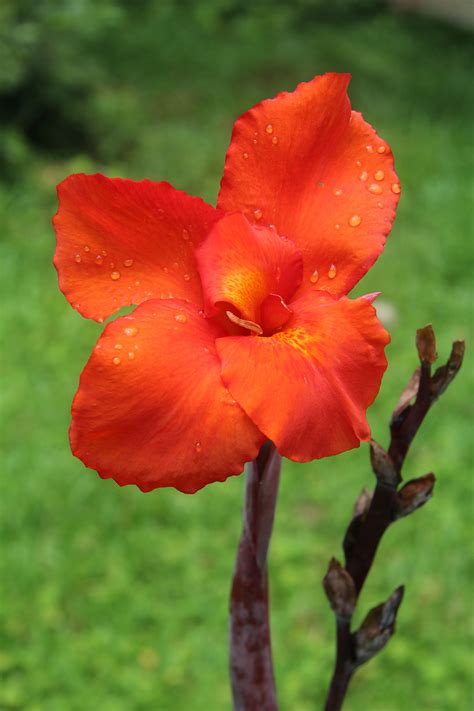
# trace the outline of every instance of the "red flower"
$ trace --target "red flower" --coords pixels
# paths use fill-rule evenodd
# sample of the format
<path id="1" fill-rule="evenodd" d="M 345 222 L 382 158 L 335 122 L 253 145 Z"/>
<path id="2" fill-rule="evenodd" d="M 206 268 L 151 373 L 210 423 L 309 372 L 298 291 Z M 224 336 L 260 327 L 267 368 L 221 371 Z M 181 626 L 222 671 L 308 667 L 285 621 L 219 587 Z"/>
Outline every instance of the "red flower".
<path id="1" fill-rule="evenodd" d="M 346 296 L 379 256 L 394 217 L 400 190 L 390 149 L 351 107 L 346 93 L 349 75 L 326 74 L 254 107 L 235 122 L 216 209 L 164 183 L 110 179 L 103 176 L 72 175 L 58 186 L 59 209 L 54 219 L 57 246 L 54 260 L 63 294 L 82 315 L 100 322 L 123 306 L 139 304 L 133 312 L 108 324 L 85 367 L 73 405 L 70 436 L 73 453 L 102 476 L 146 490 L 171 485 L 188 493 L 242 471 L 244 462 L 254 458 L 265 438 L 273 440 L 281 454 L 298 462 L 338 454 L 369 438 L 366 410 L 376 396 L 386 364 L 384 349 L 389 340 L 368 298 L 350 300 Z"/>

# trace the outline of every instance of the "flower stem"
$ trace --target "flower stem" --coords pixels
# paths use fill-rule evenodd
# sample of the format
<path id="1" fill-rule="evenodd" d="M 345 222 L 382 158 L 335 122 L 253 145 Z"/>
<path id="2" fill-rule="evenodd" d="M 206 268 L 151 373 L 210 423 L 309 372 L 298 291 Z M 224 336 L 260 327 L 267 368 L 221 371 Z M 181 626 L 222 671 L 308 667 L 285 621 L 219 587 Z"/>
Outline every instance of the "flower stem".
<path id="1" fill-rule="evenodd" d="M 230 672 L 234 707 L 235 711 L 278 711 L 272 660 L 268 600 L 268 586 L 267 555 L 272 531 L 281 467 L 281 458 L 272 443 L 267 442 L 262 448 L 257 458 L 246 466 L 245 500 L 243 514 L 243 528 L 237 555 L 230 600 Z"/>

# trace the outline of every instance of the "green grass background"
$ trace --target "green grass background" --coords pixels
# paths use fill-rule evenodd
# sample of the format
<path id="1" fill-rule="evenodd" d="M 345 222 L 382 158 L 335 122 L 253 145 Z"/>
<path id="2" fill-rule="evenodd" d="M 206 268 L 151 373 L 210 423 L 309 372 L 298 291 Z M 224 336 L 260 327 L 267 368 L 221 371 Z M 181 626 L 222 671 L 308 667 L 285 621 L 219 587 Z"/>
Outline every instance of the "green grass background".
<path id="1" fill-rule="evenodd" d="M 370 12 L 361 1 L 355 13 L 345 15 L 340 1 L 330 13 L 300 1 L 293 15 L 284 2 L 259 3 L 238 13 L 233 2 L 209 1 L 179 6 L 174 3 L 101 4 L 105 19 L 86 1 L 54 14 L 52 3 L 43 3 L 27 72 L 21 18 L 7 12 L 8 39 L 17 42 L 17 85 L 4 85 L 8 96 L 36 106 L 36 135 L 22 113 L 5 117 L 3 139 L 5 169 L 0 189 L 2 319 L 2 506 L 0 708 L 4 711 L 142 711 L 219 711 L 230 707 L 227 671 L 227 600 L 240 524 L 243 477 L 210 486 L 191 497 L 165 489 L 146 494 L 101 480 L 70 455 L 67 438 L 70 405 L 81 370 L 102 327 L 81 318 L 60 295 L 51 261 L 54 243 L 50 221 L 55 208 L 55 184 L 72 171 L 164 180 L 214 202 L 234 118 L 255 102 L 328 70 L 350 70 L 352 103 L 392 146 L 403 190 L 397 219 L 383 256 L 362 283 L 364 292 L 379 290 L 394 310 L 388 372 L 370 418 L 375 438 L 386 444 L 389 414 L 416 364 L 414 330 L 432 321 L 438 335 L 440 357 L 446 359 L 452 339 L 469 336 L 472 301 L 469 266 L 472 255 L 472 65 L 468 34 L 425 19 L 392 14 L 377 2 Z M 381 655 L 356 675 L 347 700 L 348 711 L 470 710 L 472 687 L 472 369 L 469 352 L 462 373 L 428 417 L 406 462 L 405 479 L 434 470 L 438 478 L 434 501 L 387 532 L 361 601 L 359 617 L 403 583 L 407 586 L 396 635 Z M 277 682 L 282 710 L 309 711 L 322 707 L 333 659 L 333 619 L 320 585 L 329 557 L 337 554 L 353 501 L 363 486 L 373 485 L 366 447 L 304 466 L 285 461 L 270 560 L 273 642 Z"/>

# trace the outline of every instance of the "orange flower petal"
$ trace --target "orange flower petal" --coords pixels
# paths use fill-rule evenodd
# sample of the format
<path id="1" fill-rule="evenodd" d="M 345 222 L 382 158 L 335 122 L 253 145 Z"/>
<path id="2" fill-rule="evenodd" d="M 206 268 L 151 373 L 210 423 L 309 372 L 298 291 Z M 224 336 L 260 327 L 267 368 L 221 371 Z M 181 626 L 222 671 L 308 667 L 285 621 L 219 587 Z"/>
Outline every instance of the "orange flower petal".
<path id="1" fill-rule="evenodd" d="M 384 349 L 390 338 L 376 317 L 375 310 L 366 299 L 351 300 L 344 297 L 338 301 L 328 294 L 317 294 L 308 293 L 289 305 L 295 313 L 283 330 L 270 337 L 235 337 L 219 338 L 215 344 L 222 363 L 222 377 L 225 385 L 262 432 L 275 443 L 281 454 L 297 461 L 306 461 L 336 454 L 358 446 L 360 441 L 369 439 L 370 433 L 365 411 L 377 394 L 386 365 Z"/>
<path id="2" fill-rule="evenodd" d="M 207 314 L 211 315 L 216 312 L 216 304 L 223 303 L 231 304 L 239 311 L 241 318 L 257 323 L 260 316 L 260 307 L 265 298 L 271 293 L 276 293 L 286 300 L 290 298 L 301 282 L 303 267 L 301 254 L 290 240 L 280 237 L 274 230 L 267 227 L 253 227 L 242 214 L 235 213 L 224 217 L 216 223 L 208 237 L 196 252 L 196 256 L 203 286 Z"/>
<path id="3" fill-rule="evenodd" d="M 197 198 L 175 189 L 169 183 L 106 178 L 101 175 L 78 175 L 70 176 L 58 186 L 59 208 L 53 220 L 57 238 L 54 263 L 58 272 L 60 288 L 70 303 L 84 316 L 100 322 L 125 305 L 138 304 L 151 298 L 182 298 L 202 305 L 201 289 L 194 256 L 194 251 L 221 213 Z"/>
<path id="4" fill-rule="evenodd" d="M 222 332 L 199 315 L 195 305 L 174 299 L 147 301 L 131 314 L 108 324 L 84 369 L 73 405 L 70 436 L 73 453 L 104 478 L 112 478 L 121 485 L 134 484 L 145 491 L 164 486 L 172 486 L 184 492 L 192 493 L 210 482 L 221 481 L 242 471 L 244 462 L 256 457 L 264 438 L 223 385 L 220 375 L 220 362 L 215 351 L 215 337 Z"/>
<path id="5" fill-rule="evenodd" d="M 307 83 L 300 84 L 293 93 L 281 93 L 276 98 L 263 101 L 239 118 L 235 124 L 227 157 L 217 206 L 226 211 L 241 210 L 252 223 L 275 225 L 278 232 L 292 240 L 303 254 L 305 269 L 301 290 L 314 288 L 326 290 L 336 295 L 344 295 L 359 281 L 380 254 L 394 218 L 400 190 L 390 149 L 358 113 L 352 112 L 346 92 L 350 75 L 326 74 Z"/>

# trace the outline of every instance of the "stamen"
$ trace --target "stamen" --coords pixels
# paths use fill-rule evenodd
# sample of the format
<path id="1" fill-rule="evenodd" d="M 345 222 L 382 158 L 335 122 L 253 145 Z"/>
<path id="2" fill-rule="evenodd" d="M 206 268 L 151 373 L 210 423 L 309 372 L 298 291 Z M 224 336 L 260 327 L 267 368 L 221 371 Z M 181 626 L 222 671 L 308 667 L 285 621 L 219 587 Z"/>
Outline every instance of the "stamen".
<path id="1" fill-rule="evenodd" d="M 260 325 L 251 321 L 244 319 L 240 318 L 230 311 L 226 311 L 226 314 L 230 320 L 238 325 L 255 333 L 259 335 L 263 335 L 263 330 Z"/>

